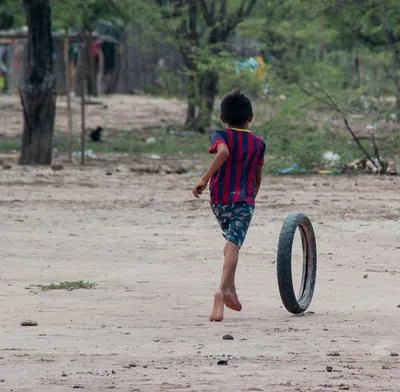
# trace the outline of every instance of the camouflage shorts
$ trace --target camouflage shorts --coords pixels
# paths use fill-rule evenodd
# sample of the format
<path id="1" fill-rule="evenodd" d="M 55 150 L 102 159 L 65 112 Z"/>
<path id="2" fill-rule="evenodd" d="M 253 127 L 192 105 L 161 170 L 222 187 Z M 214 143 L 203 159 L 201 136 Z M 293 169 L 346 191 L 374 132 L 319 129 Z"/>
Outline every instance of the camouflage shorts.
<path id="1" fill-rule="evenodd" d="M 240 248 L 242 247 L 244 241 L 253 215 L 255 207 L 250 205 L 245 202 L 236 203 L 225 205 L 218 205 L 212 204 L 211 206 L 212 210 L 218 221 L 223 233 L 225 239 L 235 244 Z"/>

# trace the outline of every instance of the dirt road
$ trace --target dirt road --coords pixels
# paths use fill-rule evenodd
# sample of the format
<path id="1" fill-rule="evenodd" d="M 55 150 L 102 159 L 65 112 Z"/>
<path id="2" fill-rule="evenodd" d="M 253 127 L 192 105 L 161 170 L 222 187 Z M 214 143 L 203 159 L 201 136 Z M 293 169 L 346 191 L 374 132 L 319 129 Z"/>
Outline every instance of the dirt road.
<path id="1" fill-rule="evenodd" d="M 139 175 L 122 166 L 107 177 L 104 168 L 67 168 L 63 172 L 15 167 L 0 172 L 0 248 L 2 252 L 0 267 L 0 391 L 58 392 L 76 389 L 86 391 L 260 391 L 400 391 L 400 178 L 342 177 L 265 178 L 254 220 L 241 255 L 237 283 L 244 310 L 239 314 L 227 310 L 223 323 L 208 323 L 213 291 L 217 286 L 221 263 L 222 238 L 205 199 L 193 200 L 189 192 L 195 178 L 175 175 Z M 316 230 L 319 258 L 316 293 L 309 313 L 302 317 L 291 316 L 282 308 L 275 276 L 276 247 L 282 220 L 288 213 L 301 210 L 311 217 Z M 87 279 L 98 284 L 94 289 L 40 291 L 32 285 Z M 37 320 L 38 326 L 22 327 L 19 322 L 26 319 Z M 228 359 L 228 366 L 217 366 L 219 359 Z M 231 334 L 235 340 L 222 340 L 224 334 Z"/>

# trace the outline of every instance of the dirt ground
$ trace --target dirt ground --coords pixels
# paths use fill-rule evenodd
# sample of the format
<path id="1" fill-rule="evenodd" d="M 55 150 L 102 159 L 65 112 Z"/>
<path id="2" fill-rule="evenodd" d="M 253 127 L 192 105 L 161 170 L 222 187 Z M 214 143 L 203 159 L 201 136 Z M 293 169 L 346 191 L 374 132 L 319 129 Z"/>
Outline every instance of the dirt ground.
<path id="1" fill-rule="evenodd" d="M 106 129 L 126 131 L 134 130 L 142 131 L 148 128 L 164 127 L 170 124 L 179 124 L 184 122 L 186 110 L 184 102 L 174 99 L 167 99 L 145 96 L 112 95 L 99 98 L 90 98 L 91 103 L 86 105 L 86 127 L 91 128 L 102 127 Z M 8 96 L 2 95 L 0 99 L 0 138 L 16 136 L 22 134 L 23 124 L 23 116 L 19 97 L 15 95 Z M 65 97 L 59 96 L 57 100 L 57 113 L 55 123 L 55 137 L 68 133 L 67 118 L 67 105 Z M 78 138 L 81 126 L 80 98 L 72 98 L 73 129 Z"/>
<path id="2" fill-rule="evenodd" d="M 169 125 L 175 128 L 181 128 L 184 124 L 186 113 L 186 102 L 177 99 L 138 95 L 108 95 L 97 98 L 91 98 L 86 106 L 86 125 L 90 130 L 100 126 L 106 130 L 115 131 L 137 131 L 142 132 L 151 129 L 165 130 Z M 17 95 L 8 96 L 4 95 L 0 97 L 0 138 L 9 138 L 22 134 L 23 122 L 20 99 Z M 352 128 L 359 138 L 370 138 L 373 133 L 377 139 L 384 137 L 391 137 L 400 132 L 400 127 L 398 123 L 381 121 L 376 125 L 371 126 L 369 116 L 357 114 L 349 117 Z M 57 113 L 55 123 L 55 138 L 68 134 L 67 119 L 67 105 L 65 96 L 57 96 Z M 332 113 L 314 113 L 312 118 L 316 122 L 320 121 L 323 128 L 329 124 L 336 132 L 348 135 L 348 131 L 344 127 L 342 119 L 334 117 Z M 260 127 L 272 115 L 271 110 L 264 101 L 255 101 L 255 109 L 256 113 L 255 124 Z M 74 133 L 78 139 L 81 127 L 81 118 L 80 97 L 72 97 L 73 127 Z"/>
<path id="3" fill-rule="evenodd" d="M 130 171 L 130 162 L 108 165 L 108 176 L 104 165 L 81 169 L 67 166 L 63 171 L 17 167 L 0 171 L 0 248 L 2 252 L 0 267 L 0 391 L 55 392 L 76 389 L 95 392 L 113 390 L 124 392 L 187 391 L 291 391 L 400 391 L 400 177 L 313 177 L 265 177 L 255 216 L 241 255 L 237 285 L 244 309 L 239 313 L 227 311 L 223 323 L 209 323 L 208 317 L 221 266 L 223 240 L 205 198 L 194 200 L 189 193 L 195 178 L 187 174 L 180 175 L 140 174 Z M 302 317 L 291 316 L 282 306 L 276 280 L 276 248 L 282 221 L 286 214 L 297 211 L 307 212 L 313 222 L 317 236 L 319 262 L 315 295 L 308 312 Z M 93 289 L 40 291 L 32 285 L 88 279 L 98 285 Z M 38 321 L 38 326 L 22 327 L 20 322 L 27 319 Z M 228 366 L 216 365 L 220 359 L 228 359 Z M 222 340 L 224 334 L 231 334 L 235 340 Z"/>

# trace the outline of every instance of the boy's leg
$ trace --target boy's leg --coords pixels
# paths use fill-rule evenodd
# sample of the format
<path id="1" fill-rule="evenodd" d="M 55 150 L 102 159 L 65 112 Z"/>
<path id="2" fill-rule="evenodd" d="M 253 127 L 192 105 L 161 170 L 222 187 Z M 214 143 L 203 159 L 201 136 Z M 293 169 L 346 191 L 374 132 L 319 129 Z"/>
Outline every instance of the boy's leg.
<path id="1" fill-rule="evenodd" d="M 239 250 L 243 243 L 255 208 L 244 203 L 240 203 L 235 205 L 228 209 L 224 208 L 221 210 L 213 208 L 215 215 L 219 221 L 225 237 L 227 241 L 224 248 L 224 262 L 220 285 L 214 296 L 214 304 L 212 312 L 210 316 L 210 321 L 221 321 L 223 317 L 224 304 L 228 307 L 236 311 L 240 311 L 242 307 L 236 292 L 235 281 L 235 275 L 238 262 Z"/>
<path id="2" fill-rule="evenodd" d="M 222 292 L 225 305 L 233 310 L 240 311 L 242 307 L 240 303 L 236 293 L 235 280 L 235 275 L 238 262 L 239 252 L 240 249 L 238 245 L 232 242 L 227 241 L 224 249 L 224 262 L 220 285 L 220 289 Z"/>
<path id="3" fill-rule="evenodd" d="M 236 311 L 240 311 L 242 307 L 236 293 L 235 283 L 234 283 L 236 268 L 238 263 L 239 247 L 235 244 L 233 242 L 227 241 L 224 250 L 224 262 L 220 286 L 214 296 L 214 302 L 212 311 L 210 317 L 210 321 L 222 321 L 224 313 L 224 305 Z"/>

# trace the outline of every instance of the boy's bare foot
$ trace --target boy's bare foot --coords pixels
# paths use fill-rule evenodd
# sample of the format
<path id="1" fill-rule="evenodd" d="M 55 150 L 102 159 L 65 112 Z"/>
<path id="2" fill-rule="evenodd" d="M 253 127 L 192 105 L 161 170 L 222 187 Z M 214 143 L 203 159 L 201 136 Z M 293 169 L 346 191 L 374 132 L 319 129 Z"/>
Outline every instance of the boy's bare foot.
<path id="1" fill-rule="evenodd" d="M 224 308 L 224 297 L 221 291 L 217 291 L 214 296 L 214 301 L 213 308 L 211 314 L 209 318 L 210 321 L 214 321 L 219 322 L 223 320 Z"/>
<path id="2" fill-rule="evenodd" d="M 236 311 L 241 311 L 242 306 L 237 295 L 235 291 L 227 291 L 223 292 L 219 290 L 214 294 L 214 299 L 213 308 L 209 320 L 219 322 L 223 320 L 224 312 L 224 307 L 225 305 L 229 308 Z"/>
<path id="3" fill-rule="evenodd" d="M 225 305 L 229 308 L 236 311 L 241 311 L 242 307 L 242 306 L 237 295 L 235 291 L 227 291 L 223 293 L 223 300 Z"/>

